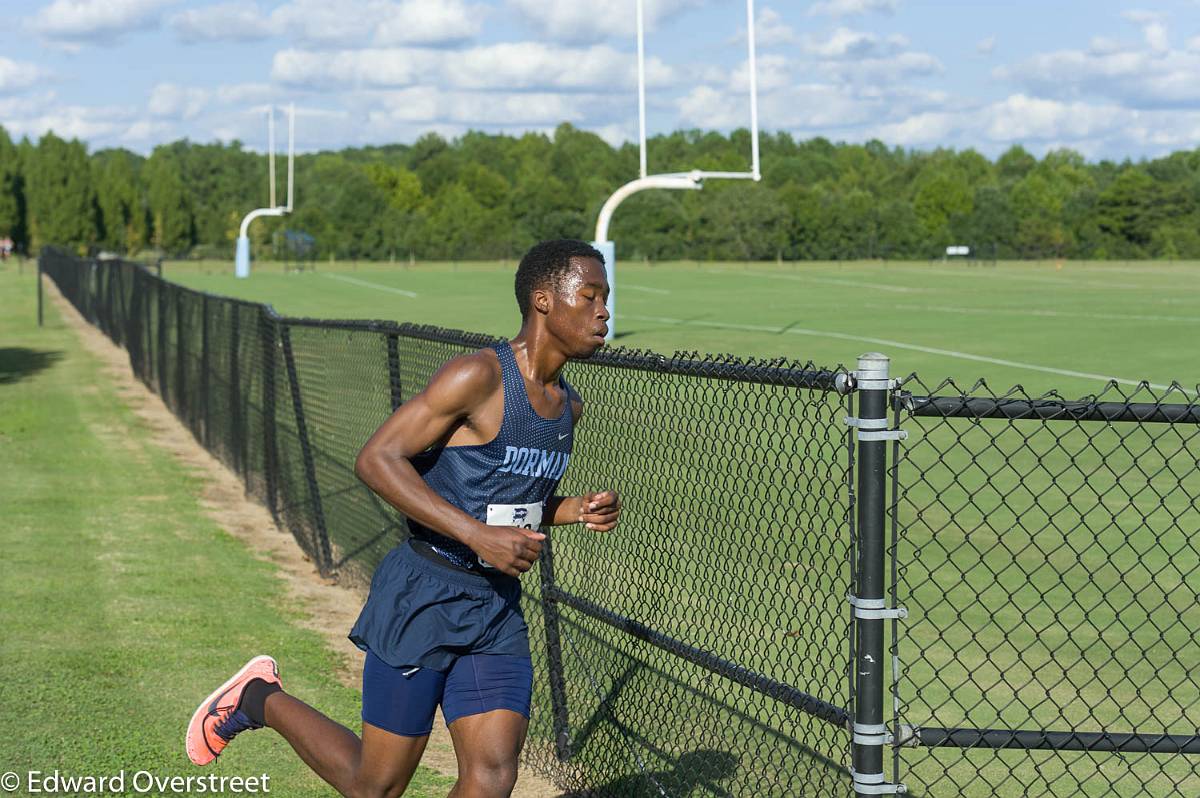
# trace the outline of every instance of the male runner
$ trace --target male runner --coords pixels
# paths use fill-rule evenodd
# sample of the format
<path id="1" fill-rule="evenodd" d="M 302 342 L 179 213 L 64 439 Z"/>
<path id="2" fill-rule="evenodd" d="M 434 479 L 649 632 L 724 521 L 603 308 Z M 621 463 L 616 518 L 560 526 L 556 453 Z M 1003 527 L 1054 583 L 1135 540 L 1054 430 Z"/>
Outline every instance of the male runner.
<path id="1" fill-rule="evenodd" d="M 387 554 L 374 573 L 370 595 L 349 637 L 367 652 L 363 677 L 362 738 L 282 690 L 274 659 L 258 656 L 202 702 L 189 724 L 186 748 L 196 765 L 211 763 L 238 732 L 269 726 L 282 735 L 313 770 L 346 797 L 401 796 L 425 750 L 436 706 L 441 703 L 458 759 L 459 777 L 449 796 L 509 796 L 516 780 L 518 759 L 527 730 L 532 681 L 529 641 L 520 606 L 520 576 L 538 560 L 544 526 L 583 523 L 591 530 L 608 531 L 616 527 L 621 507 L 613 490 L 563 498 L 552 494 L 567 466 L 583 402 L 559 374 L 569 359 L 590 357 L 605 342 L 608 288 L 601 253 L 582 241 L 562 240 L 538 243 L 523 258 L 516 273 L 516 298 L 524 321 L 515 339 L 448 361 L 421 392 L 400 407 L 370 438 L 357 457 L 355 472 L 376 493 L 406 515 L 413 537 Z"/>

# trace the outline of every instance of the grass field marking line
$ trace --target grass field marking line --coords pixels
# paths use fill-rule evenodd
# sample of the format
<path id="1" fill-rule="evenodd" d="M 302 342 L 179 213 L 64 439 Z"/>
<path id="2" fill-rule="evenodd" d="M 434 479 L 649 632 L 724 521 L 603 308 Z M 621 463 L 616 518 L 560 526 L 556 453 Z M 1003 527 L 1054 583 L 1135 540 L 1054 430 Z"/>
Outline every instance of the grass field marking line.
<path id="1" fill-rule="evenodd" d="M 326 272 L 321 272 L 327 277 L 349 283 L 377 290 L 385 291 L 405 296 L 411 298 L 416 298 L 418 295 L 414 292 L 364 280 L 344 275 L 334 274 Z"/>
<path id="2" fill-rule="evenodd" d="M 881 283 L 870 281 L 858 281 L 793 274 L 778 274 L 746 270 L 742 271 L 714 269 L 705 269 L 706 273 L 734 276 L 743 275 L 792 281 L 804 283 L 818 283 L 851 287 L 873 289 L 898 293 L 910 293 L 923 291 L 918 288 Z"/>
<path id="3" fill-rule="evenodd" d="M 863 307 L 878 309 L 925 311 L 952 313 L 968 315 L 998 315 L 1075 318 L 1085 318 L 1101 320 L 1167 321 L 1174 322 L 1200 323 L 1200 317 L 1186 316 L 1127 314 L 1110 314 L 1047 310 L 1007 308 L 972 308 L 934 305 L 862 303 Z"/>
<path id="4" fill-rule="evenodd" d="M 990 269 L 986 272 L 977 271 L 965 272 L 943 269 L 889 266 L 884 269 L 916 275 L 938 275 L 972 279 L 988 278 L 1005 279 L 1044 284 L 1054 284 L 1081 287 L 1089 287 L 1109 289 L 1144 289 L 1145 285 L 1137 284 L 1101 282 L 1082 279 L 1073 279 L 1061 277 L 1015 274 L 1000 272 Z"/>
<path id="5" fill-rule="evenodd" d="M 679 319 L 623 314 L 628 319 L 681 325 L 702 326 L 760 332 L 787 333 L 854 341 L 945 356 L 953 358 L 982 362 L 1009 367 L 1093 380 L 1112 381 L 1125 385 L 1138 386 L 1140 381 L 1106 375 L 1061 369 L 956 351 L 871 337 L 793 327 L 780 328 L 767 326 Z M 1167 390 L 1169 386 L 1147 382 L 1148 387 L 1158 390 Z"/>
<path id="6" fill-rule="evenodd" d="M 662 295 L 670 295 L 672 292 L 668 290 L 628 283 L 623 281 L 618 285 L 622 289 L 627 289 Z"/>

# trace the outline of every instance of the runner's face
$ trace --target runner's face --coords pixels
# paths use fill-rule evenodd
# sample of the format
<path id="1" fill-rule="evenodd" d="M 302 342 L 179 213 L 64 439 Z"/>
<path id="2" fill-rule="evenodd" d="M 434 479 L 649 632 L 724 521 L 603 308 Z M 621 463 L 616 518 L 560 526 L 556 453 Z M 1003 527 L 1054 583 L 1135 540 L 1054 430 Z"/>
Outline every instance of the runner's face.
<path id="1" fill-rule="evenodd" d="M 604 338 L 607 333 L 609 316 L 605 303 L 609 293 L 604 267 L 597 259 L 588 257 L 576 257 L 571 259 L 571 269 L 562 277 L 548 321 L 556 334 L 569 345 L 570 357 L 581 358 L 589 357 L 605 344 Z"/>

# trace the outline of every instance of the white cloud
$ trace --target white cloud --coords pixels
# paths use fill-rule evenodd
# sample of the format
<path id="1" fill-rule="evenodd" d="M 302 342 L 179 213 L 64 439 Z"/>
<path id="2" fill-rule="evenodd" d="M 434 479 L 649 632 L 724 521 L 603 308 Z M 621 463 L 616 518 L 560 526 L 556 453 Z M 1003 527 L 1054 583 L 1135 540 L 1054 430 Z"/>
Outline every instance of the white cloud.
<path id="1" fill-rule="evenodd" d="M 840 27 L 821 37 L 810 35 L 803 37 L 801 51 L 817 61 L 810 69 L 832 80 L 858 87 L 865 87 L 874 83 L 890 83 L 937 74 L 944 70 L 941 62 L 930 54 L 907 50 L 909 42 L 904 36 L 896 34 L 886 35 Z"/>
<path id="2" fill-rule="evenodd" d="M 380 48 L 333 51 L 284 50 L 275 54 L 271 77 L 284 84 L 319 89 L 347 87 L 379 88 L 412 86 L 421 83 L 432 83 L 459 89 L 493 89 L 511 91 L 543 89 L 613 91 L 636 85 L 635 62 L 630 56 L 604 45 L 581 48 L 569 48 L 533 42 L 514 42 L 449 51 L 406 48 Z M 647 59 L 647 84 L 657 86 L 671 85 L 676 79 L 673 71 L 658 59 Z"/>
<path id="3" fill-rule="evenodd" d="M 433 3 L 416 0 L 405 0 L 392 6 L 376 31 L 376 43 L 384 45 L 409 44 L 442 44 L 469 40 L 479 32 L 484 15 L 484 7 L 468 5 L 460 0 L 439 0 Z"/>
<path id="4" fill-rule="evenodd" d="M 993 35 L 980 40 L 976 45 L 976 51 L 982 55 L 990 55 L 994 52 L 996 44 L 996 37 Z"/>
<path id="5" fill-rule="evenodd" d="M 914 52 L 902 52 L 889 57 L 852 59 L 830 61 L 818 66 L 821 72 L 844 83 L 865 88 L 872 84 L 892 83 L 922 77 L 939 74 L 944 70 L 942 63 L 935 57 L 926 53 Z"/>
<path id="6" fill-rule="evenodd" d="M 159 25 L 162 10 L 177 0 L 56 0 L 43 8 L 29 21 L 30 27 L 44 38 L 68 44 L 112 43 L 128 32 L 155 28 Z"/>
<path id="7" fill-rule="evenodd" d="M 133 145 L 152 145 L 160 141 L 169 139 L 175 132 L 175 127 L 170 123 L 160 120 L 149 120 L 141 119 L 130 124 L 124 132 L 119 135 L 119 140 L 123 143 Z"/>
<path id="8" fill-rule="evenodd" d="M 508 0 L 508 6 L 518 13 L 526 23 L 553 40 L 572 43 L 594 42 L 613 37 L 632 39 L 636 34 L 636 19 L 635 6 L 632 0 Z M 699 6 L 703 0 L 644 0 L 643 20 L 646 31 L 651 32 L 664 21 L 691 7 Z"/>
<path id="9" fill-rule="evenodd" d="M 210 100 L 210 91 L 201 88 L 185 87 L 170 83 L 159 83 L 152 89 L 148 104 L 148 111 L 154 117 L 190 120 L 198 117 Z"/>
<path id="10" fill-rule="evenodd" d="M 218 86 L 216 90 L 216 97 L 222 104 L 238 106 L 245 105 L 255 105 L 267 103 L 272 97 L 274 93 L 272 88 L 269 84 L 261 83 L 243 83 L 241 84 L 226 84 Z"/>
<path id="11" fill-rule="evenodd" d="M 16 97 L 0 100 L 0 118 L 4 119 L 5 128 L 15 137 L 25 136 L 35 140 L 51 130 L 59 137 L 68 139 L 77 138 L 94 145 L 97 139 L 113 138 L 124 132 L 136 116 L 135 109 L 121 105 L 87 106 L 62 103 L 52 91 L 37 95 Z"/>
<path id="12" fill-rule="evenodd" d="M 784 21 L 781 15 L 772 8 L 763 6 L 759 12 L 755 24 L 756 46 L 764 48 L 797 44 L 800 40 L 794 29 Z M 746 42 L 746 30 L 743 24 L 738 30 L 732 41 L 744 46 Z"/>
<path id="13" fill-rule="evenodd" d="M 439 0 L 432 2 L 412 0 L 292 0 L 271 12 L 270 23 L 273 31 L 290 37 L 300 44 L 318 46 L 347 46 L 407 44 L 433 45 L 450 44 L 468 40 L 479 32 L 486 10 L 483 6 L 466 3 L 461 0 Z"/>
<path id="14" fill-rule="evenodd" d="M 256 4 L 229 2 L 180 12 L 171 17 L 169 24 L 180 40 L 187 42 L 214 41 L 251 41 L 264 39 L 272 35 L 272 27 L 267 16 L 262 13 Z"/>
<path id="15" fill-rule="evenodd" d="M 398 122 L 446 122 L 473 125 L 512 125 L 525 126 L 544 125 L 553 126 L 563 121 L 582 121 L 585 117 L 586 96 L 549 93 L 488 92 L 484 94 L 456 91 L 443 91 L 425 87 L 412 88 L 380 95 L 382 109 L 369 112 L 368 119 L 373 126 L 388 125 Z"/>
<path id="16" fill-rule="evenodd" d="M 872 32 L 858 31 L 843 27 L 839 27 L 826 38 L 819 38 L 812 36 L 805 37 L 803 48 L 808 54 L 825 59 L 858 59 L 870 57 L 877 58 L 889 56 L 901 51 L 908 43 L 905 37 L 895 34 L 886 37 Z"/>
<path id="17" fill-rule="evenodd" d="M 33 87 L 46 76 L 44 71 L 35 64 L 16 61 L 0 55 L 0 95 L 22 91 Z"/>
<path id="18" fill-rule="evenodd" d="M 1169 149 L 1191 146 L 1200 134 L 1200 112 L 1140 111 L 1111 104 L 1095 104 L 1042 99 L 1018 93 L 984 106 L 924 111 L 865 129 L 867 133 L 890 143 L 920 147 L 955 145 L 979 147 L 996 152 L 1018 143 L 1040 151 L 1068 146 L 1089 156 L 1129 151 L 1130 147 Z"/>
<path id="19" fill-rule="evenodd" d="M 1195 80 L 1200 71 L 1200 53 L 1188 50 L 1172 50 L 1164 52 L 1107 46 L 1111 43 L 1094 41 L 1092 50 L 1063 50 L 1035 55 L 1021 63 L 996 70 L 996 77 L 1015 81 L 1031 94 L 1060 99 L 1077 99 L 1089 96 L 1105 98 L 1133 108 L 1185 108 L 1200 105 L 1200 81 Z"/>
<path id="20" fill-rule="evenodd" d="M 889 14 L 895 12 L 900 0 L 826 0 L 822 2 L 814 2 L 809 9 L 809 15 L 827 15 L 837 17 L 860 15 L 876 12 Z"/>
<path id="21" fill-rule="evenodd" d="M 1143 35 L 1147 45 L 1153 52 L 1164 53 L 1169 50 L 1169 39 L 1167 29 L 1161 14 L 1143 10 L 1132 10 L 1124 12 L 1122 16 L 1129 21 L 1142 26 Z"/>
<path id="22" fill-rule="evenodd" d="M 274 54 L 271 71 L 272 79 L 284 84 L 321 90 L 354 87 L 408 86 L 417 83 L 427 72 L 426 53 L 407 49 L 326 51 L 287 49 Z"/>
<path id="23" fill-rule="evenodd" d="M 1068 103 L 1016 94 L 987 107 L 980 116 L 987 136 L 993 141 L 1070 140 L 1093 138 L 1108 132 L 1123 119 L 1128 119 L 1129 113 L 1116 106 L 1096 106 L 1078 102 Z"/>
<path id="24" fill-rule="evenodd" d="M 636 60 L 629 55 L 602 44 L 581 48 L 558 47 L 537 42 L 517 42 L 478 47 L 456 53 L 441 65 L 442 73 L 451 85 L 466 88 L 528 89 L 541 88 L 613 90 L 636 85 Z M 647 58 L 645 66 L 647 87 L 660 87 L 674 83 L 674 71 L 657 58 Z"/>

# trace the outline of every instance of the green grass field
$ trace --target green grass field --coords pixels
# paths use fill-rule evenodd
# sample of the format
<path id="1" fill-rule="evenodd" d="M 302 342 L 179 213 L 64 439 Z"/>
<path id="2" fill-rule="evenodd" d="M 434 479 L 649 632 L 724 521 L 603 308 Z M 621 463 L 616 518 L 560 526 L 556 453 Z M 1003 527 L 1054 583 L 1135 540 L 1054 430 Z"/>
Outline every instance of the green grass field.
<path id="1" fill-rule="evenodd" d="M 59 771 L 63 776 L 114 775 L 125 769 L 131 794 L 133 773 L 144 770 L 161 777 L 180 775 L 268 776 L 273 795 L 322 796 L 335 794 L 303 765 L 284 740 L 271 732 L 246 733 L 209 769 L 193 767 L 183 752 L 184 728 L 198 701 L 255 653 L 268 652 L 278 658 L 287 688 L 353 729 L 359 729 L 359 695 L 333 677 L 337 663 L 316 632 L 302 628 L 302 610 L 284 605 L 284 587 L 273 567 L 258 560 L 204 514 L 199 504 L 200 480 L 152 442 L 146 425 L 134 415 L 52 306 L 47 308 L 45 328 L 36 327 L 34 276 L 0 268 L 0 485 L 5 514 L 0 529 L 0 738 L 0 771 Z M 412 794 L 444 796 L 451 781 L 422 768 Z"/>
<path id="2" fill-rule="evenodd" d="M 1185 732 L 1197 714 L 1193 696 L 1179 693 L 1197 644 L 1175 612 L 1199 592 L 1197 554 L 1185 535 L 1195 527 L 1197 432 L 1193 429 L 1022 425 L 912 420 L 901 478 L 901 599 L 914 611 L 901 639 L 901 718 L 916 725 Z M 693 350 L 849 364 L 860 351 L 889 353 L 897 376 L 917 371 L 930 389 L 949 376 L 968 389 L 980 376 L 997 392 L 1019 383 L 1031 395 L 1054 389 L 1069 399 L 1102 391 L 1111 377 L 1128 393 L 1144 378 L 1159 392 L 1174 379 L 1193 388 L 1200 376 L 1188 342 L 1200 331 L 1200 263 L 1002 263 L 993 268 L 937 263 L 709 264 L 619 265 L 617 328 L 621 345 L 658 351 Z M 585 481 L 608 480 L 628 496 L 625 536 L 601 543 L 580 536 L 560 544 L 560 580 L 574 591 L 609 585 L 593 598 L 660 628 L 701 639 L 706 647 L 836 702 L 836 660 L 814 655 L 811 640 L 787 638 L 789 624 L 814 632 L 835 627 L 842 597 L 821 558 L 839 551 L 825 524 L 838 507 L 803 482 L 820 473 L 826 489 L 836 470 L 826 410 L 789 409 L 783 415 L 812 428 L 802 435 L 809 456 L 773 477 L 738 435 L 737 406 L 760 407 L 758 392 L 707 397 L 694 418 L 675 415 L 670 427 L 638 414 L 659 404 L 673 408 L 685 381 L 632 378 L 619 395 L 600 401 L 581 434 L 579 458 L 565 488 L 586 489 Z M 288 274 L 268 263 L 243 282 L 229 276 L 229 264 L 166 264 L 165 276 L 193 287 L 272 303 L 284 315 L 407 320 L 506 336 L 519 324 L 511 291 L 513 263 L 417 265 L 320 264 L 316 272 Z M 1048 782 L 1054 795 L 1163 794 L 1192 795 L 1200 779 L 1188 759 L 1056 753 L 905 749 L 903 770 L 916 795 L 1021 796 Z M 733 688 L 721 710 L 687 692 L 709 679 L 701 672 L 662 673 L 658 658 L 602 628 L 584 626 L 610 647 L 605 678 L 628 692 L 609 709 L 635 718 L 639 699 L 676 692 L 687 716 L 658 715 L 663 737 L 709 743 L 704 750 L 734 752 L 741 781 L 764 762 L 732 743 L 746 717 L 779 724 L 793 741 L 823 739 L 821 723 L 786 716 L 751 692 Z M 712 612 L 718 585 L 696 592 L 708 575 L 727 573 L 711 554 L 742 545 L 751 536 L 763 552 L 803 562 L 790 576 L 738 558 L 739 592 L 755 600 L 740 613 Z M 793 428 L 767 413 L 761 458 L 787 457 Z M 586 713 L 596 704 L 585 665 L 567 662 L 572 704 Z M 602 723 L 590 744 L 624 758 L 625 743 Z M 573 378 L 587 397 L 610 384 L 582 369 Z M 641 462 L 645 450 L 674 453 L 663 474 Z M 771 766 L 792 767 L 806 757 L 783 746 Z M 695 494 L 697 486 L 719 486 L 736 473 L 735 493 Z M 644 543 L 668 527 L 676 531 L 646 551 Z M 798 675 L 798 660 L 815 671 Z"/>
<path id="3" fill-rule="evenodd" d="M 950 263 L 618 263 L 617 344 L 669 353 L 679 349 L 811 360 L 819 365 L 852 364 L 859 353 L 878 350 L 891 356 L 895 376 L 917 371 L 928 384 L 950 377 L 968 386 L 981 376 L 998 391 L 1019 383 L 1034 393 L 1056 388 L 1070 399 L 1099 391 L 1108 377 L 1120 378 L 1127 389 L 1141 379 L 1162 386 L 1176 379 L 1191 390 L 1200 380 L 1200 361 L 1190 356 L 1188 342 L 1200 333 L 1200 262 L 1002 262 L 993 268 Z M 520 325 L 511 286 L 516 263 L 416 264 L 318 263 L 316 271 L 285 274 L 278 264 L 258 263 L 250 279 L 234 279 L 230 262 L 166 262 L 163 276 L 196 289 L 272 303 L 281 314 L 331 318 L 377 318 L 423 323 L 508 336 Z"/>
<path id="4" fill-rule="evenodd" d="M 1194 534 L 1198 443 L 1193 428 L 1057 427 L 910 419 L 901 483 L 901 599 L 914 611 L 901 640 L 903 720 L 921 724 L 1187 733 L 1196 723 L 1196 699 L 1189 669 L 1200 653 L 1182 614 L 1200 590 Z M 699 386 L 695 380 L 633 373 L 612 392 L 612 378 L 580 364 L 571 377 L 591 403 L 564 490 L 616 486 L 626 498 L 622 534 L 602 539 L 565 531 L 555 544 L 560 584 L 745 665 L 836 702 L 844 695 L 837 621 L 844 618 L 844 493 L 837 481 L 842 411 L 835 399 L 795 390 Z M 980 375 L 999 391 L 1019 382 L 1032 394 L 1056 387 L 1069 398 L 1102 390 L 1105 377 L 1196 383 L 1196 361 L 1189 353 L 1200 274 L 1197 264 L 1001 264 L 993 269 L 952 264 L 623 264 L 618 299 L 620 344 L 669 352 L 684 349 L 851 364 L 860 351 L 890 353 L 897 375 L 917 370 L 930 388 L 949 375 L 967 387 Z M 570 631 L 597 659 L 566 652 L 574 734 L 585 739 L 576 766 L 637 776 L 628 744 L 613 719 L 635 725 L 650 712 L 655 737 L 686 746 L 649 757 L 649 766 L 686 794 L 697 761 L 726 762 L 728 778 L 757 795 L 822 793 L 812 774 L 843 764 L 844 734 L 588 621 L 568 613 Z M 193 287 L 272 303 L 284 315 L 407 320 L 501 335 L 515 332 L 518 321 L 510 285 L 515 264 L 339 265 L 296 275 L 261 264 L 251 280 L 235 281 L 227 264 L 166 264 L 163 276 Z M 1195 795 L 1200 778 L 1188 757 L 905 749 L 903 770 L 916 795 Z M 371 337 L 320 332 L 301 361 L 302 394 L 317 401 L 322 420 L 312 431 L 318 455 L 343 457 L 386 413 L 386 375 Z M 353 507 L 326 504 L 332 535 L 355 533 Z M 428 356 L 402 380 L 410 393 L 436 364 Z M 778 735 L 767 749 L 756 747 L 764 722 Z M 681 401 L 694 393 L 704 402 L 683 413 Z M 533 641 L 543 640 L 534 616 Z"/>

